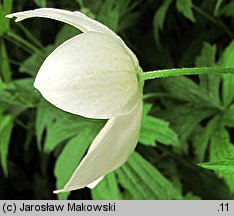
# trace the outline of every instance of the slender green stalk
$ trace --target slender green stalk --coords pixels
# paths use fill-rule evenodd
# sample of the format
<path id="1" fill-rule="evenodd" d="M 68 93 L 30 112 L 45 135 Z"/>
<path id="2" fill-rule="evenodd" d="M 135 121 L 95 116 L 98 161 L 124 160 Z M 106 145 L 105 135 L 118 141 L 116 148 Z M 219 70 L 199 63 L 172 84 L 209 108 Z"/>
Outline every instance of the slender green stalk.
<path id="1" fill-rule="evenodd" d="M 229 35 L 232 39 L 234 36 L 233 34 L 221 20 L 218 20 L 213 17 L 196 5 L 193 4 L 193 9 L 200 14 L 212 22 L 213 24 L 218 26 L 222 28 L 227 35 Z"/>
<path id="2" fill-rule="evenodd" d="M 16 40 L 15 40 L 12 38 L 6 35 L 4 35 L 3 38 L 8 41 L 9 41 L 19 47 L 25 51 L 30 54 L 33 54 L 34 52 L 25 46 L 21 44 L 21 43 Z"/>
<path id="3" fill-rule="evenodd" d="M 27 30 L 28 29 L 24 27 L 21 23 L 17 23 L 18 26 L 24 33 L 28 38 L 30 40 L 38 47 L 42 49 L 44 48 L 40 41 L 33 35 Z"/>
<path id="4" fill-rule="evenodd" d="M 213 73 L 220 74 L 234 74 L 234 68 L 208 67 L 196 67 L 192 68 L 185 68 L 171 69 L 167 69 L 152 71 L 141 73 L 138 74 L 139 78 L 143 80 L 153 79 L 157 78 L 161 78 L 174 76 L 189 75 L 211 74 Z"/>
<path id="5" fill-rule="evenodd" d="M 12 59 L 9 59 L 9 62 L 14 65 L 15 65 L 19 66 L 23 63 Z"/>
<path id="6" fill-rule="evenodd" d="M 206 12 L 199 7 L 197 5 L 193 4 L 193 8 L 195 11 L 209 20 L 214 24 L 218 26 L 218 24 L 216 20 L 216 19 Z"/>
<path id="7" fill-rule="evenodd" d="M 158 92 L 160 93 L 151 93 L 145 94 L 143 95 L 143 99 L 146 99 L 156 97 L 164 97 L 169 98 L 176 99 L 178 98 L 170 94 L 164 93 Z"/>
<path id="8" fill-rule="evenodd" d="M 31 50 L 36 53 L 38 53 L 42 55 L 43 55 L 43 54 L 40 49 L 36 47 L 30 43 L 26 41 L 26 40 L 22 38 L 18 35 L 16 34 L 12 31 L 8 31 L 7 33 L 7 37 L 8 36 L 17 41 Z"/>

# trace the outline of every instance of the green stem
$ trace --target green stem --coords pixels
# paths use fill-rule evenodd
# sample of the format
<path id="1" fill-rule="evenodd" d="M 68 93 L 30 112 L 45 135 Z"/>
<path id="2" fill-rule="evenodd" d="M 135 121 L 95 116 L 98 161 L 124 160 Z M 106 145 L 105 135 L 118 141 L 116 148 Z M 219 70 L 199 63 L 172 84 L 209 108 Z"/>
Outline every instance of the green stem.
<path id="1" fill-rule="evenodd" d="M 215 18 L 210 15 L 199 7 L 197 5 L 193 4 L 193 6 L 192 6 L 195 11 L 209 20 L 214 24 L 218 26 L 218 23 L 217 23 Z"/>
<path id="2" fill-rule="evenodd" d="M 227 35 L 228 35 L 232 38 L 234 37 L 233 33 L 228 29 L 222 21 L 218 20 L 217 20 L 206 12 L 196 5 L 193 4 L 193 9 L 198 13 L 206 18 L 210 21 L 215 25 L 222 28 Z"/>
<path id="3" fill-rule="evenodd" d="M 12 31 L 8 31 L 7 33 L 7 37 L 8 36 L 17 41 L 31 50 L 36 53 L 38 53 L 42 55 L 43 55 L 42 51 L 33 45 L 29 43 L 18 35 L 16 34 Z"/>
<path id="4" fill-rule="evenodd" d="M 30 54 L 33 54 L 34 52 L 28 48 L 17 41 L 13 39 L 13 38 L 6 35 L 4 35 L 3 38 L 8 41 L 16 45 L 22 49 L 23 50 Z"/>
<path id="5" fill-rule="evenodd" d="M 211 74 L 213 73 L 220 74 L 234 74 L 234 68 L 208 67 L 197 67 L 193 68 L 185 68 L 171 69 L 167 69 L 152 71 L 141 73 L 138 74 L 139 78 L 143 80 L 153 79 L 158 78 L 162 78 L 174 76 L 189 75 Z"/>
<path id="6" fill-rule="evenodd" d="M 18 26 L 24 33 L 28 38 L 29 39 L 38 47 L 41 49 L 42 49 L 44 48 L 40 41 L 35 37 L 33 37 L 35 36 L 31 34 L 27 29 L 27 28 L 24 27 L 21 23 L 17 23 Z"/>

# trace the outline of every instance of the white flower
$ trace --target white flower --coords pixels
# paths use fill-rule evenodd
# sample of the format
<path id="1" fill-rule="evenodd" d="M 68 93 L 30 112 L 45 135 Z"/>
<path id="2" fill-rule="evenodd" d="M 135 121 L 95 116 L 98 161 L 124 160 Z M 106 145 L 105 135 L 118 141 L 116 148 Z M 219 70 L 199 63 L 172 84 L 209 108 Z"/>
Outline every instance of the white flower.
<path id="1" fill-rule="evenodd" d="M 133 151 L 137 143 L 138 139 L 142 114 L 142 90 L 138 80 L 137 75 L 141 70 L 137 59 L 135 55 L 115 33 L 107 27 L 79 12 L 72 12 L 58 9 L 43 8 L 29 11 L 14 13 L 6 16 L 9 18 L 17 17 L 16 21 L 20 21 L 27 18 L 34 17 L 45 17 L 61 21 L 70 24 L 84 32 L 66 41 L 52 52 L 43 63 L 35 79 L 34 85 L 41 93 L 45 99 L 62 110 L 75 114 L 90 118 L 109 119 L 105 125 L 93 141 L 86 155 L 81 162 L 64 188 L 55 192 L 63 192 L 78 189 L 87 186 L 93 188 L 108 173 L 116 169 L 124 163 Z"/>

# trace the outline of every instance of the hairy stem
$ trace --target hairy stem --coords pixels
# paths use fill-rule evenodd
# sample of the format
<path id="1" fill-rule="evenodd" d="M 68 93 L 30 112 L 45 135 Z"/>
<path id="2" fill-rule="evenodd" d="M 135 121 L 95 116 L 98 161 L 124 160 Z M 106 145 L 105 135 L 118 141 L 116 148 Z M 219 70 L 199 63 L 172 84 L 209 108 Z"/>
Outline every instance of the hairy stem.
<path id="1" fill-rule="evenodd" d="M 146 72 L 138 74 L 139 77 L 140 75 L 140 79 L 147 80 L 151 79 L 169 77 L 173 76 L 190 75 L 211 74 L 213 73 L 220 74 L 234 74 L 234 68 L 210 67 L 196 67 L 192 68 L 186 68 L 168 69 L 158 70 Z"/>

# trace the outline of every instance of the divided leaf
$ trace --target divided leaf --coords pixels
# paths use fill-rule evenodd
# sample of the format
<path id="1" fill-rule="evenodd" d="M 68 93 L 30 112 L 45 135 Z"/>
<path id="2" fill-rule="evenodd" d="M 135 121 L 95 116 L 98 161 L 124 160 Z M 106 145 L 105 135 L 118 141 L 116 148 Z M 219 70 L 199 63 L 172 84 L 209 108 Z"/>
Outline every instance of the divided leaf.
<path id="1" fill-rule="evenodd" d="M 165 0 L 155 13 L 153 20 L 154 31 L 154 35 L 157 45 L 160 46 L 160 42 L 159 33 L 160 30 L 163 30 L 164 21 L 165 21 L 166 14 L 170 6 L 173 1 L 174 0 Z"/>
<path id="2" fill-rule="evenodd" d="M 134 152 L 127 162 L 116 171 L 119 181 L 121 185 L 126 191 L 129 197 L 127 198 L 138 199 L 180 199 L 183 197 L 180 193 L 178 188 L 177 188 L 167 179 L 151 164 L 147 161 L 138 153 Z"/>
<path id="3" fill-rule="evenodd" d="M 176 0 L 176 6 L 177 10 L 183 14 L 183 15 L 191 21 L 194 22 L 196 21 L 192 10 L 192 0 Z"/>
<path id="4" fill-rule="evenodd" d="M 230 74 L 225 74 L 227 75 L 223 75 L 223 96 L 223 102 L 225 106 L 229 105 L 232 101 L 234 96 L 234 75 Z M 219 61 L 219 66 L 224 67 L 234 67 L 234 60 L 233 62 L 234 56 L 234 41 L 232 41 L 224 51 Z"/>
<path id="5" fill-rule="evenodd" d="M 201 167 L 212 170 L 217 171 L 221 173 L 226 173 L 234 175 L 234 158 L 228 158 L 226 159 L 225 159 L 221 161 L 211 162 L 203 163 L 199 164 Z"/>
<path id="6" fill-rule="evenodd" d="M 141 143 L 147 145 L 154 146 L 157 141 L 161 143 L 166 145 L 179 146 L 180 144 L 177 134 L 169 127 L 169 123 L 166 121 L 152 116 L 147 113 L 150 109 L 152 105 L 147 104 L 145 105 L 144 106 L 144 114 L 142 120 L 140 135 L 139 140 Z"/>
<path id="7" fill-rule="evenodd" d="M 226 158 L 230 157 L 234 157 L 234 145 L 230 142 L 229 135 L 225 128 L 222 126 L 221 126 L 215 130 L 211 139 L 210 152 L 210 162 L 222 161 Z M 228 174 L 221 172 L 223 173 L 218 172 L 218 175 L 224 179 L 232 192 L 234 192 L 234 175 L 232 174 Z"/>
<path id="8" fill-rule="evenodd" d="M 10 141 L 12 131 L 14 123 L 12 116 L 8 115 L 4 116 L 5 115 L 0 115 L 0 153 L 1 163 L 3 170 L 5 176 L 8 176 L 8 172 L 7 163 L 8 152 Z"/>
<path id="9" fill-rule="evenodd" d="M 56 161 L 54 172 L 56 177 L 56 189 L 60 189 L 63 188 L 70 178 L 87 150 L 92 141 L 100 129 L 100 128 L 95 125 L 93 125 L 93 127 L 84 128 L 83 130 L 79 131 L 77 136 L 76 136 L 68 142 Z M 68 192 L 66 193 L 59 193 L 58 196 L 59 199 L 67 199 L 70 193 Z"/>
<path id="10" fill-rule="evenodd" d="M 209 121 L 209 122 L 204 129 L 203 127 L 202 130 L 195 138 L 193 142 L 193 144 L 195 151 L 196 156 L 197 154 L 198 161 L 202 161 L 204 160 L 206 151 L 210 140 L 219 123 L 219 118 L 216 117 Z"/>
<path id="11" fill-rule="evenodd" d="M 200 75 L 199 78 L 200 83 L 199 83 L 202 88 L 206 89 L 207 92 L 211 100 L 215 101 L 215 103 L 219 105 L 220 103 L 220 101 L 219 88 L 221 80 L 221 76 L 216 74 L 209 74 L 205 75 Z M 216 45 L 209 45 L 211 44 L 205 42 L 203 45 L 201 53 L 198 57 L 197 55 L 196 61 L 195 63 L 197 67 L 203 67 L 216 66 L 216 53 L 217 49 Z"/>
<path id="12" fill-rule="evenodd" d="M 1 67 L 1 74 L 4 81 L 8 83 L 9 81 L 10 83 L 11 79 L 12 74 L 9 62 L 9 60 L 5 44 L 2 40 L 1 47 L 0 61 Z"/>
<path id="13" fill-rule="evenodd" d="M 92 198 L 95 200 L 120 200 L 122 199 L 122 195 L 118 184 L 118 180 L 116 176 L 115 172 L 112 172 L 110 173 L 104 177 L 104 178 L 95 188 L 91 190 Z"/>

